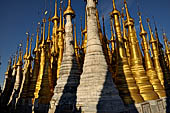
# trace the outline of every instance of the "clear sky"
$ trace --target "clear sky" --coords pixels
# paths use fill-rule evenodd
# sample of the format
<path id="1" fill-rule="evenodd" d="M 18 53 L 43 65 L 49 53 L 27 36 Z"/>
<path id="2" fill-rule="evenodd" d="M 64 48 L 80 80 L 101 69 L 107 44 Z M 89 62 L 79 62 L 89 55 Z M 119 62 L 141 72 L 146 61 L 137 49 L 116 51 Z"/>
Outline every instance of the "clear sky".
<path id="1" fill-rule="evenodd" d="M 28 30 L 28 32 L 36 34 L 35 30 L 36 32 L 37 23 L 42 20 L 42 9 L 45 9 L 45 6 L 48 11 L 50 10 L 50 0 L 0 0 L 0 53 L 2 65 L 0 67 L 0 84 L 2 85 L 4 78 L 4 74 L 6 70 L 9 57 L 15 54 L 17 47 L 18 44 L 22 41 L 23 41 L 24 50 L 25 50 L 26 40 L 26 34 L 25 34 Z M 138 34 L 139 32 L 139 28 L 137 12 L 137 1 L 138 3 L 143 16 L 143 22 L 145 25 L 145 29 L 148 30 L 148 29 L 145 22 L 146 22 L 146 17 L 150 18 L 154 15 L 158 28 L 160 38 L 162 42 L 162 31 L 161 33 L 162 26 L 165 30 L 169 39 L 170 35 L 170 22 L 169 24 L 170 18 L 170 0 L 127 0 L 130 13 L 130 14 L 135 20 L 136 27 L 137 31 Z M 108 36 L 110 37 L 109 14 L 112 10 L 112 0 L 98 0 L 98 3 L 99 2 L 97 6 L 99 11 L 99 16 L 100 16 L 104 15 L 105 17 L 106 31 Z M 85 5 L 84 0 L 72 0 L 72 8 L 75 10 L 76 14 L 76 18 L 74 19 L 77 25 L 77 34 L 79 38 L 80 36 L 80 18 L 82 15 L 83 21 L 83 26 L 84 24 L 84 19 Z M 120 11 L 123 5 L 123 0 L 115 0 L 116 4 L 116 5 L 119 10 Z M 52 0 L 52 16 L 54 12 L 54 4 L 55 0 Z M 35 45 L 35 36 L 33 41 L 33 48 Z M 65 1 L 67 7 L 67 0 L 62 0 Z M 151 18 L 152 25 L 153 28 L 153 22 Z M 59 0 L 58 0 L 58 4 L 59 4 Z M 48 19 L 48 14 L 47 17 Z"/>

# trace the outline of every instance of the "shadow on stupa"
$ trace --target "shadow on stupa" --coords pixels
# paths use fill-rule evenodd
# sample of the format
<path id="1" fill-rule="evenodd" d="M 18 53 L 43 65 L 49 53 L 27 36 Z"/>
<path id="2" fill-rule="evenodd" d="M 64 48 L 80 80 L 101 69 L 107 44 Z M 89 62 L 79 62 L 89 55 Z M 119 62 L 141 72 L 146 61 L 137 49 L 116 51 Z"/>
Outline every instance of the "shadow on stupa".
<path id="1" fill-rule="evenodd" d="M 72 64 L 70 73 L 68 77 L 66 85 L 65 84 L 64 89 L 62 93 L 62 96 L 61 96 L 57 106 L 56 107 L 55 113 L 81 113 L 81 109 L 78 110 L 76 107 L 77 95 L 76 97 L 77 91 L 77 89 L 80 83 L 80 76 L 81 74 L 79 70 L 77 69 L 79 68 L 76 60 L 75 55 L 71 56 L 75 58 L 72 59 Z"/>

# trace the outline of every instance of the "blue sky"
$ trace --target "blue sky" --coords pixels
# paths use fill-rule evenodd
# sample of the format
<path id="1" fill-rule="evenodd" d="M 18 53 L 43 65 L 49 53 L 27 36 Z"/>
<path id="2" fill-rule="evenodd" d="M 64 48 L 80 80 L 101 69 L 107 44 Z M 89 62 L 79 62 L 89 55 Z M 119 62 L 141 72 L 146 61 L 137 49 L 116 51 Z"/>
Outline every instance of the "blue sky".
<path id="1" fill-rule="evenodd" d="M 46 8 L 49 12 L 50 6 L 50 0 L 4 0 L 0 0 L 0 52 L 1 60 L 2 64 L 0 68 L 0 84 L 2 85 L 4 78 L 4 73 L 6 70 L 9 57 L 13 55 L 16 52 L 17 46 L 22 40 L 23 42 L 24 49 L 25 51 L 26 39 L 26 34 L 24 34 L 28 31 L 35 34 L 37 23 L 42 20 L 42 9 Z M 138 27 L 139 25 L 137 13 L 137 3 L 140 4 L 140 8 L 143 16 L 143 22 L 146 30 L 148 31 L 148 29 L 145 22 L 146 18 L 146 16 L 150 18 L 154 15 L 158 28 L 160 38 L 162 42 L 161 30 L 162 26 L 165 30 L 169 39 L 170 35 L 170 25 L 169 21 L 170 15 L 169 10 L 170 12 L 170 5 L 169 7 L 170 1 L 168 0 L 127 0 L 130 13 L 131 16 L 135 19 L 135 23 L 137 31 L 137 33 L 139 33 L 139 29 Z M 104 15 L 105 17 L 106 31 L 108 36 L 110 37 L 109 14 L 112 10 L 112 0 L 98 0 L 99 2 L 97 6 L 99 11 L 100 16 Z M 77 27 L 77 37 L 80 37 L 80 18 L 82 15 L 83 21 L 83 25 L 84 23 L 84 17 L 85 5 L 84 0 L 72 0 L 72 8 L 75 10 L 76 14 L 76 18 L 73 20 L 76 21 Z M 118 9 L 121 10 L 122 6 L 123 6 L 122 1 L 124 0 L 115 0 Z M 54 4 L 55 0 L 52 0 L 52 16 L 54 12 Z M 35 38 L 34 36 L 33 44 L 35 45 Z M 151 21 L 152 25 L 153 28 L 153 21 Z M 67 0 L 64 1 L 67 3 Z M 45 1 L 46 1 L 46 5 L 45 6 Z M 58 0 L 58 4 L 59 4 L 59 0 Z"/>

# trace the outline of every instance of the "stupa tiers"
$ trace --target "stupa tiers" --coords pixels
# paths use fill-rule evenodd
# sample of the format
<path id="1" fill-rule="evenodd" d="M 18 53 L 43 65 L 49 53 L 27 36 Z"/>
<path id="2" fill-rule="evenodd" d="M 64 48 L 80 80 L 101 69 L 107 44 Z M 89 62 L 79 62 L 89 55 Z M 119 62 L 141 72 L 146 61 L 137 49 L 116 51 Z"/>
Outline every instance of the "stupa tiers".
<path id="1" fill-rule="evenodd" d="M 165 51 L 163 51 L 163 47 L 158 36 L 158 30 L 155 21 L 155 36 L 153 33 L 148 18 L 147 20 L 150 36 L 150 40 L 147 39 L 147 32 L 144 27 L 140 11 L 139 14 L 140 34 L 137 34 L 133 18 L 131 17 L 126 0 L 124 0 L 124 7 L 121 12 L 116 7 L 115 0 L 109 1 L 113 3 L 113 9 L 110 14 L 110 19 L 111 37 L 109 40 L 106 31 L 104 16 L 102 17 L 103 25 L 101 28 L 100 19 L 100 12 L 97 11 L 96 5 L 101 2 L 97 0 L 85 0 L 86 5 L 85 12 L 85 18 L 84 31 L 81 25 L 81 35 L 82 41 L 77 42 L 76 24 L 72 24 L 74 18 L 76 14 L 71 5 L 71 0 L 68 0 L 66 9 L 62 12 L 62 5 L 60 4 L 60 14 L 59 18 L 57 12 L 58 8 L 56 4 L 60 1 L 55 0 L 55 7 L 54 16 L 46 19 L 46 15 L 39 24 L 38 22 L 37 33 L 35 40 L 35 47 L 33 50 L 34 57 L 32 57 L 32 43 L 34 35 L 33 34 L 29 40 L 29 35 L 27 32 L 27 38 L 26 51 L 23 57 L 22 44 L 20 44 L 19 53 L 17 51 L 13 60 L 10 58 L 5 76 L 4 85 L 2 92 L 0 92 L 0 108 L 2 113 L 121 113 L 125 112 L 132 113 L 169 113 L 170 111 L 169 99 L 170 91 L 170 47 L 168 39 L 165 32 L 163 32 L 163 38 L 165 46 Z M 139 35 L 141 39 L 141 47 L 143 51 L 143 55 L 137 37 Z M 53 23 L 52 33 L 50 36 L 51 28 L 51 20 Z M 41 37 L 39 35 L 40 23 L 41 25 Z M 45 27 L 48 19 L 48 29 Z M 45 34 L 47 29 L 47 35 Z"/>

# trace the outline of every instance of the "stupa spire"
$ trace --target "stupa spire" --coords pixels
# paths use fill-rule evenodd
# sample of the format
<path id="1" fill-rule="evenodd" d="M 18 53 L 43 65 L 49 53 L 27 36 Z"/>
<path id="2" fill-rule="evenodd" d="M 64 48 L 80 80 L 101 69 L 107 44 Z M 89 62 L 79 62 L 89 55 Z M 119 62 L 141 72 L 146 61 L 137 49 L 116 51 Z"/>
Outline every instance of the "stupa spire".
<path id="1" fill-rule="evenodd" d="M 140 29 L 140 35 L 142 39 L 143 46 L 144 58 L 145 59 L 144 62 L 145 60 L 146 73 L 149 78 L 150 82 L 151 83 L 153 87 L 155 92 L 157 93 L 160 98 L 165 97 L 166 97 L 166 94 L 164 89 L 162 85 L 161 84 L 160 79 L 159 81 L 158 76 L 154 68 L 149 52 L 148 41 L 147 43 L 146 37 L 147 33 L 144 29 L 142 22 L 142 18 L 140 13 L 139 11 L 139 15 Z"/>
<path id="2" fill-rule="evenodd" d="M 49 16 L 48 22 L 49 20 L 48 29 L 48 34 L 47 39 L 47 43 L 51 43 L 50 32 L 50 26 L 51 18 Z"/>
<path id="3" fill-rule="evenodd" d="M 23 58 L 25 59 L 23 60 L 27 59 L 28 55 L 28 51 L 29 41 L 29 34 L 30 33 L 26 32 L 27 38 L 26 51 L 26 52 Z"/>
<path id="4" fill-rule="evenodd" d="M 39 27 L 40 23 L 38 23 L 37 32 L 36 40 L 36 44 L 34 49 L 34 53 L 38 52 L 39 50 Z"/>
<path id="5" fill-rule="evenodd" d="M 57 80 L 59 78 L 59 74 L 62 61 L 63 56 L 64 44 L 63 34 L 64 30 L 62 24 L 62 12 L 61 3 L 60 6 L 60 24 L 58 30 L 57 28 L 58 38 L 58 43 L 59 53 L 57 65 Z"/>
<path id="6" fill-rule="evenodd" d="M 130 64 L 132 72 L 133 75 L 136 81 L 136 83 L 140 91 L 141 96 L 142 96 L 145 101 L 154 100 L 158 99 L 159 98 L 155 91 L 154 91 L 153 87 L 150 82 L 149 79 L 149 77 L 147 76 L 143 66 L 142 55 L 140 50 L 139 45 L 137 38 L 136 32 L 134 28 L 134 21 L 130 16 L 130 14 L 129 14 L 127 5 L 126 0 L 124 0 L 126 12 L 126 16 L 127 20 L 126 19 L 125 27 L 128 28 L 128 36 L 130 44 Z M 146 87 L 143 87 L 144 86 Z"/>
<path id="7" fill-rule="evenodd" d="M 71 6 L 71 0 L 68 0 L 68 4 L 67 8 L 64 12 L 64 16 L 69 15 L 71 15 L 73 19 L 75 17 L 75 13 Z"/>
<path id="8" fill-rule="evenodd" d="M 115 84 L 117 85 L 119 92 L 120 90 L 120 95 L 123 100 L 125 104 L 131 104 L 135 102 L 136 103 L 140 103 L 144 101 L 141 95 L 140 95 L 138 87 L 136 83 L 135 84 L 135 80 L 132 75 L 132 72 L 128 63 L 128 61 L 124 44 L 122 35 L 120 21 L 119 22 L 120 13 L 116 8 L 114 1 L 115 2 L 114 0 L 113 1 L 113 10 L 110 14 L 113 19 L 114 19 L 114 27 L 116 34 L 117 45 L 117 49 L 116 54 L 117 54 L 116 61 L 117 61 L 116 66 L 115 80 Z M 132 89 L 135 89 L 135 93 L 134 93 Z M 126 86 L 127 87 L 122 87 L 122 86 Z M 123 83 L 123 85 L 121 84 L 119 83 Z"/>

